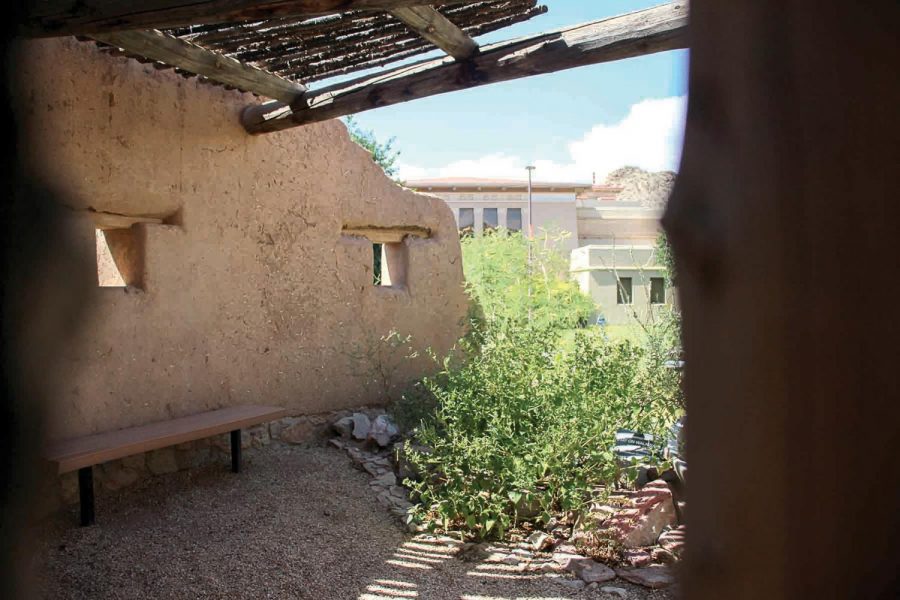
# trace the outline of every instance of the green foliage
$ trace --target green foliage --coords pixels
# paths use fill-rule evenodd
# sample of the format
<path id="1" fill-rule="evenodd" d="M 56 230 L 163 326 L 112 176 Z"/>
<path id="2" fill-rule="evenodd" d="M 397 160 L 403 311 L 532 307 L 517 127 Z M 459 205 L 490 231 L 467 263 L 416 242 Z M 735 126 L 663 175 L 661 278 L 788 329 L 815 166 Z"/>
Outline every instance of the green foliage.
<path id="1" fill-rule="evenodd" d="M 555 247 L 564 237 L 546 234 L 532 241 L 533 258 L 529 267 L 529 241 L 520 233 L 510 233 L 500 230 L 492 234 L 474 237 L 464 237 L 461 241 L 464 268 L 469 294 L 481 310 L 484 319 L 493 327 L 573 328 L 590 317 L 595 305 L 568 276 L 568 262 Z"/>
<path id="2" fill-rule="evenodd" d="M 470 293 L 482 309 L 456 354 L 466 360 L 444 359 L 440 373 L 426 380 L 395 406 L 395 415 L 408 427 L 416 423 L 415 442 L 429 451 L 419 453 L 409 443 L 405 452 L 422 477 L 418 482 L 407 481 L 420 501 L 411 517 L 444 529 L 461 529 L 476 537 L 500 537 L 523 521 L 544 525 L 554 516 L 581 509 L 597 486 L 611 484 L 619 475 L 612 452 L 615 430 L 624 426 L 663 437 L 682 409 L 679 372 L 664 367 L 669 357 L 665 336 L 650 328 L 642 344 L 609 340 L 597 329 L 571 329 L 594 308 L 567 276 L 564 263 L 546 238 L 536 245 L 532 269 L 528 269 L 528 245 L 521 235 L 497 234 L 463 240 L 464 267 Z"/>
<path id="3" fill-rule="evenodd" d="M 472 359 L 461 366 L 447 370 L 424 384 L 436 400 L 435 418 L 423 422 L 416 433 L 417 441 L 430 449 L 429 453 L 408 452 L 419 471 L 431 474 L 413 485 L 420 499 L 417 517 L 447 529 L 461 527 L 477 537 L 499 537 L 523 520 L 546 524 L 552 516 L 582 508 L 594 487 L 613 482 L 618 474 L 611 448 L 616 428 L 625 426 L 662 436 L 680 411 L 677 373 L 663 366 L 661 355 L 627 342 L 608 343 L 595 331 L 578 332 L 570 349 L 561 349 L 558 330 L 534 328 L 496 329 L 479 337 L 481 346 L 467 349 Z"/>
<path id="4" fill-rule="evenodd" d="M 395 179 L 398 171 L 397 162 L 400 152 L 394 149 L 396 138 L 392 137 L 383 143 L 378 141 L 373 131 L 362 129 L 352 116 L 346 118 L 346 125 L 350 136 L 352 140 L 370 152 L 374 161 L 381 166 L 387 176 Z"/>

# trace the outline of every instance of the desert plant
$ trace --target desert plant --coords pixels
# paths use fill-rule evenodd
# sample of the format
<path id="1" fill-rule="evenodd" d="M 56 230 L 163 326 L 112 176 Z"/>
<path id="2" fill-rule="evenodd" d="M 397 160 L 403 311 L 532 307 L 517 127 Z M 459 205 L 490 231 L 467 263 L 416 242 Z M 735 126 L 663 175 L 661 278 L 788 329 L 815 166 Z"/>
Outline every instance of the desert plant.
<path id="1" fill-rule="evenodd" d="M 564 264 L 547 239 L 539 242 L 529 269 L 527 240 L 516 234 L 497 233 L 463 240 L 464 267 L 471 297 L 481 307 L 468 335 L 459 344 L 464 361 L 445 360 L 439 373 L 422 381 L 419 398 L 426 393 L 429 407 L 418 421 L 414 440 L 429 451 L 405 450 L 418 472 L 427 474 L 416 482 L 409 481 L 420 501 L 411 517 L 444 529 L 461 529 L 476 537 L 500 537 L 523 521 L 538 525 L 549 523 L 554 516 L 581 509 L 596 488 L 609 485 L 620 475 L 612 451 L 616 428 L 629 427 L 661 436 L 681 412 L 679 372 L 666 368 L 665 336 L 648 337 L 646 343 L 610 342 L 597 330 L 572 330 L 583 314 L 592 310 L 592 304 L 566 276 Z"/>

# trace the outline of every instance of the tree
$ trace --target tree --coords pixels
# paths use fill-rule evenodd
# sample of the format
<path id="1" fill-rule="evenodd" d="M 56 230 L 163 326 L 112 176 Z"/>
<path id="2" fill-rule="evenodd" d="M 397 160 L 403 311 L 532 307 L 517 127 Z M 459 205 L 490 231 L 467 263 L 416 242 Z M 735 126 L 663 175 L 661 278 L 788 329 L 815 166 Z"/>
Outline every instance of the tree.
<path id="1" fill-rule="evenodd" d="M 396 138 L 392 137 L 383 143 L 378 141 L 373 131 L 362 129 L 353 117 L 349 115 L 345 122 L 351 139 L 356 143 L 370 152 L 374 161 L 384 170 L 385 174 L 399 182 L 397 176 L 398 168 L 396 164 L 400 151 L 393 149 Z"/>

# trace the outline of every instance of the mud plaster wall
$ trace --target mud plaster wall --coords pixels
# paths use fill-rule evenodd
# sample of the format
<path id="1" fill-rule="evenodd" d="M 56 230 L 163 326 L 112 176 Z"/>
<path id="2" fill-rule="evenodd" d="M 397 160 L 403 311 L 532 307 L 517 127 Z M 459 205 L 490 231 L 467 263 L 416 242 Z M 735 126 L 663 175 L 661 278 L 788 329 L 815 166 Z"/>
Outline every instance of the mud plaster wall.
<path id="1" fill-rule="evenodd" d="M 414 348 L 446 352 L 460 335 L 466 309 L 459 244 L 453 215 L 441 200 L 402 189 L 389 180 L 364 150 L 353 143 L 338 120 L 252 138 L 238 125 L 241 108 L 259 100 L 250 95 L 206 85 L 126 59 L 106 57 L 89 44 L 65 39 L 26 42 L 22 51 L 24 138 L 73 210 L 72 225 L 85 256 L 82 276 L 96 282 L 95 229 L 85 210 L 168 218 L 172 225 L 134 225 L 144 238 L 143 290 L 91 287 L 92 307 L 57 372 L 60 394 L 51 411 L 53 438 L 83 435 L 241 403 L 284 405 L 299 414 L 318 413 L 384 401 L 384 385 L 416 376 L 431 368 L 428 359 L 404 360 L 408 348 L 386 349 L 379 339 L 393 329 L 411 337 Z M 344 226 L 423 226 L 432 230 L 430 239 L 407 239 L 408 269 L 405 289 L 376 288 L 372 283 L 372 244 L 340 235 Z"/>

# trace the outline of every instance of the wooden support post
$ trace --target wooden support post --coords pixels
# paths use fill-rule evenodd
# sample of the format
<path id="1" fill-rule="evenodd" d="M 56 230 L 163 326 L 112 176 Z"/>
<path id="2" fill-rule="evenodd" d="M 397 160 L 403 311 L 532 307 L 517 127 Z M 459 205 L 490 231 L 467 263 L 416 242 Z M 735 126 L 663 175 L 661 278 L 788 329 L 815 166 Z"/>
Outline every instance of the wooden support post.
<path id="1" fill-rule="evenodd" d="M 443 93 L 582 66 L 686 47 L 688 10 L 686 3 L 674 3 L 509 42 L 484 47 L 469 60 L 462 62 L 447 58 L 425 61 L 309 92 L 291 108 L 283 104 L 271 103 L 247 107 L 242 116 L 242 122 L 249 133 L 255 134 L 272 132 Z"/>
<path id="2" fill-rule="evenodd" d="M 816 0 L 693 0 L 691 6 L 691 67 L 686 136 L 679 176 L 663 222 L 674 248 L 684 326 L 687 457 L 689 464 L 687 544 L 681 595 L 692 600 L 900 598 L 900 491 L 897 449 L 900 438 L 900 379 L 897 375 L 900 326 L 894 307 L 899 293 L 897 247 L 900 231 L 897 173 L 900 148 L 900 9 L 895 1 L 822 3 Z"/>
<path id="3" fill-rule="evenodd" d="M 400 20 L 422 37 L 459 61 L 471 58 L 478 50 L 478 44 L 458 27 L 433 7 L 429 6 L 412 6 L 396 8 L 389 13 Z"/>
<path id="4" fill-rule="evenodd" d="M 229 85 L 289 104 L 296 102 L 306 91 L 305 86 L 243 63 L 188 42 L 155 30 L 131 31 L 92 35 L 94 39 L 123 49 L 127 52 L 148 58 L 204 76 L 224 84 Z"/>

